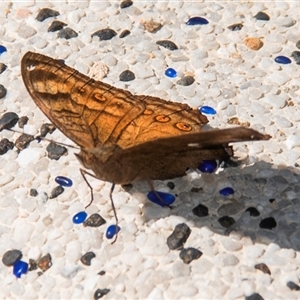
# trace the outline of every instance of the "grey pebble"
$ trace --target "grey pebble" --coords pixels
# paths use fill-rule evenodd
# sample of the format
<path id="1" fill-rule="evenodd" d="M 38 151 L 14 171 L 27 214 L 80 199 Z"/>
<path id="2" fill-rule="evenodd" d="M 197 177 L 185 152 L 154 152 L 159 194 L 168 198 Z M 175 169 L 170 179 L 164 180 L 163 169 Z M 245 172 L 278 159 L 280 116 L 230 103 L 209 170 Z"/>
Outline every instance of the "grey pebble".
<path id="1" fill-rule="evenodd" d="M 32 141 L 35 139 L 32 135 L 29 135 L 24 133 L 22 134 L 17 138 L 15 142 L 15 147 L 16 145 L 17 149 L 21 151 L 22 150 L 26 148 L 27 148 L 27 147 L 30 143 Z"/>
<path id="2" fill-rule="evenodd" d="M 4 253 L 3 258 L 2 256 L 2 261 L 4 265 L 10 267 L 8 266 L 13 266 L 14 263 L 22 258 L 22 252 L 14 249 L 15 250 L 10 250 Z"/>
<path id="3" fill-rule="evenodd" d="M 24 128 L 24 125 L 26 125 L 29 119 L 27 116 L 22 116 L 18 121 L 18 127 L 20 128 Z"/>
<path id="4" fill-rule="evenodd" d="M 236 23 L 234 24 L 233 24 L 227 27 L 229 29 L 232 31 L 238 31 L 242 29 L 243 25 L 242 23 Z"/>
<path id="5" fill-rule="evenodd" d="M 92 34 L 92 37 L 96 36 L 99 37 L 100 40 L 109 40 L 113 38 L 113 37 L 117 35 L 117 34 L 113 29 L 107 28 L 106 29 L 102 29 L 97 31 Z"/>
<path id="6" fill-rule="evenodd" d="M 176 226 L 173 232 L 167 239 L 167 244 L 170 250 L 181 250 L 183 247 L 189 236 L 191 232 L 191 229 L 184 223 L 183 223 L 176 225 Z"/>
<path id="7" fill-rule="evenodd" d="M 47 145 L 46 150 L 48 153 L 48 157 L 51 159 L 58 160 L 61 156 L 66 154 L 68 151 L 66 147 L 59 145 L 53 142 L 50 142 L 48 146 Z"/>
<path id="8" fill-rule="evenodd" d="M 297 40 L 296 46 L 299 50 L 300 48 L 300 39 L 298 42 Z"/>
<path id="9" fill-rule="evenodd" d="M 66 25 L 67 27 L 67 24 L 58 20 L 54 20 L 51 24 L 48 29 L 48 32 L 53 32 L 63 29 Z"/>
<path id="10" fill-rule="evenodd" d="M 120 8 L 123 9 L 129 7 L 133 4 L 132 0 L 125 0 L 120 3 Z"/>
<path id="11" fill-rule="evenodd" d="M 218 219 L 220 220 L 218 220 L 221 226 L 225 228 L 228 228 L 234 224 L 235 224 L 235 220 L 232 218 L 228 216 L 224 216 L 220 218 Z"/>
<path id="12" fill-rule="evenodd" d="M 258 20 L 265 21 L 269 21 L 270 19 L 269 15 L 268 15 L 264 12 L 261 11 L 257 13 L 254 17 L 255 18 Z"/>
<path id="13" fill-rule="evenodd" d="M 183 77 L 179 80 L 177 82 L 178 85 L 187 86 L 188 86 L 192 85 L 195 81 L 194 77 L 190 76 L 185 76 Z"/>
<path id="14" fill-rule="evenodd" d="M 59 15 L 60 15 L 58 11 L 53 10 L 49 8 L 44 8 L 40 10 L 36 17 L 36 21 L 37 20 L 41 22 L 50 17 L 55 17 Z"/>
<path id="15" fill-rule="evenodd" d="M 90 266 L 91 264 L 91 260 L 96 257 L 96 256 L 94 252 L 89 252 L 85 253 L 84 255 L 82 255 L 81 259 L 80 259 L 83 264 L 87 266 Z"/>
<path id="16" fill-rule="evenodd" d="M 260 294 L 256 293 L 253 294 L 249 296 L 247 296 L 246 295 L 245 300 L 264 300 L 264 299 Z"/>
<path id="17" fill-rule="evenodd" d="M 300 290 L 300 286 L 295 283 L 291 281 L 287 282 L 287 287 L 288 287 L 292 290 L 299 291 Z"/>
<path id="18" fill-rule="evenodd" d="M 106 223 L 106 222 L 102 217 L 102 216 L 97 213 L 95 213 L 91 215 L 88 219 L 84 221 L 83 226 L 92 227 L 98 227 Z"/>
<path id="19" fill-rule="evenodd" d="M 59 185 L 60 186 L 55 187 L 51 192 L 49 198 L 52 199 L 56 198 L 57 197 L 64 192 L 64 188 L 63 187 Z"/>
<path id="20" fill-rule="evenodd" d="M 172 190 L 174 190 L 175 186 L 174 182 L 170 181 L 167 183 L 167 186 Z"/>
<path id="21" fill-rule="evenodd" d="M 31 195 L 29 196 L 36 197 L 38 194 L 37 190 L 32 188 L 32 190 L 31 188 L 29 193 Z"/>
<path id="22" fill-rule="evenodd" d="M 240 211 L 244 209 L 245 205 L 242 203 L 236 202 L 232 202 L 234 203 L 229 203 L 221 205 L 218 210 L 218 214 L 221 215 L 235 215 L 240 212 Z"/>
<path id="23" fill-rule="evenodd" d="M 7 92 L 6 88 L 1 84 L 0 85 L 0 99 L 4 98 L 6 96 Z"/>
<path id="24" fill-rule="evenodd" d="M 10 150 L 14 148 L 14 143 L 9 141 L 9 140 L 5 138 L 0 141 L 0 155 L 2 155 L 6 153 Z"/>
<path id="25" fill-rule="evenodd" d="M 157 41 L 156 44 L 172 51 L 175 50 L 179 49 L 178 48 L 177 46 L 174 42 L 167 40 L 159 40 L 161 41 Z"/>
<path id="26" fill-rule="evenodd" d="M 78 34 L 72 29 L 68 27 L 61 29 L 58 33 L 58 35 L 57 33 L 58 38 L 62 38 L 67 39 L 67 40 L 78 36 Z"/>
<path id="27" fill-rule="evenodd" d="M 300 65 L 300 51 L 293 51 L 291 56 L 292 56 L 296 63 L 296 64 Z"/>
<path id="28" fill-rule="evenodd" d="M 194 260 L 199 258 L 201 257 L 203 253 L 197 249 L 190 247 L 185 249 L 185 248 L 181 250 L 179 256 L 183 261 L 186 264 L 188 264 Z"/>
<path id="29" fill-rule="evenodd" d="M 126 81 L 131 81 L 135 79 L 135 75 L 132 71 L 128 70 L 126 70 L 122 72 L 119 76 L 119 80 L 121 81 L 128 82 Z"/>
<path id="30" fill-rule="evenodd" d="M 15 126 L 19 119 L 19 117 L 16 113 L 12 112 L 8 112 L 4 114 L 3 115 L 0 120 L 0 131 L 2 131 L 4 129 L 9 129 Z"/>

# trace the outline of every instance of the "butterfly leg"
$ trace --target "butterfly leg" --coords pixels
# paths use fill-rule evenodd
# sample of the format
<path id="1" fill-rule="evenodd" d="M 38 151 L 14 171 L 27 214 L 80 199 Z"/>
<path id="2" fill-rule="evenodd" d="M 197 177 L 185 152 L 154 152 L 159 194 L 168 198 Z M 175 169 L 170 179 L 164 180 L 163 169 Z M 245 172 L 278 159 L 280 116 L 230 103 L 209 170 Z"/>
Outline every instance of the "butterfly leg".
<path id="1" fill-rule="evenodd" d="M 151 190 L 152 191 L 153 191 L 156 196 L 162 203 L 166 204 L 166 205 L 166 206 L 171 209 L 173 208 L 169 205 L 167 205 L 164 200 L 163 200 L 154 188 L 153 182 L 149 179 L 146 180 Z"/>

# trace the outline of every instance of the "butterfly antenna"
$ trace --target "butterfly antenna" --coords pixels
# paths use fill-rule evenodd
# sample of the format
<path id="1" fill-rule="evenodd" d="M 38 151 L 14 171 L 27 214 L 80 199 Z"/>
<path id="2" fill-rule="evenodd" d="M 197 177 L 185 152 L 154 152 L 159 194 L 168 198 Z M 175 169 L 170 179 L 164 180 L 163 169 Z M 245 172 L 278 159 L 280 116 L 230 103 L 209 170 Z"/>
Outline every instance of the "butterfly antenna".
<path id="1" fill-rule="evenodd" d="M 172 207 L 165 202 L 157 192 L 154 188 L 153 182 L 149 179 L 146 180 L 151 190 L 161 202 L 165 204 L 168 208 L 172 209 Z"/>

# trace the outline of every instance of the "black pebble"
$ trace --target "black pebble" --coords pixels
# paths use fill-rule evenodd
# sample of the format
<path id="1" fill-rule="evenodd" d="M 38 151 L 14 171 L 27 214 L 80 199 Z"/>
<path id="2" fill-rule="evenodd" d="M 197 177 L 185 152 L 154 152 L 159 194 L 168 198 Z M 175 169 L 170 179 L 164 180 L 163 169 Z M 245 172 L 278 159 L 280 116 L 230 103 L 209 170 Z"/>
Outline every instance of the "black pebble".
<path id="1" fill-rule="evenodd" d="M 197 249 L 190 247 L 191 248 L 182 249 L 180 252 L 179 256 L 183 261 L 186 264 L 188 264 L 194 260 L 199 258 L 201 257 L 203 253 Z"/>
<path id="2" fill-rule="evenodd" d="M 277 225 L 277 224 L 276 220 L 272 217 L 269 217 L 264 219 L 260 222 L 259 227 L 263 229 L 268 229 L 270 230 L 276 227 Z"/>
<path id="3" fill-rule="evenodd" d="M 121 38 L 123 38 L 127 36 L 131 33 L 130 31 L 126 29 L 127 30 L 123 30 L 119 36 Z"/>
<path id="4" fill-rule="evenodd" d="M 225 228 L 228 228 L 235 223 L 235 221 L 232 217 L 226 216 L 222 216 L 224 217 L 219 218 L 219 220 L 218 220 L 221 226 Z"/>
<path id="5" fill-rule="evenodd" d="M 50 254 L 49 253 L 45 255 L 39 259 L 37 264 L 40 269 L 44 272 L 48 270 L 52 265 L 52 258 Z"/>
<path id="6" fill-rule="evenodd" d="M 51 191 L 50 196 L 49 198 L 52 199 L 57 197 L 64 192 L 64 188 L 63 187 L 59 185 L 59 186 L 56 187 Z"/>
<path id="7" fill-rule="evenodd" d="M 6 88 L 1 84 L 0 85 L 0 99 L 4 98 L 6 96 L 7 92 Z"/>
<path id="8" fill-rule="evenodd" d="M 57 36 L 58 38 L 62 38 L 67 39 L 67 40 L 78 36 L 78 34 L 72 29 L 68 27 L 62 29 L 58 32 Z"/>
<path id="9" fill-rule="evenodd" d="M 287 283 L 287 287 L 288 287 L 292 290 L 299 291 L 300 289 L 299 285 L 298 285 L 295 283 L 291 281 L 290 281 L 288 282 Z"/>
<path id="10" fill-rule="evenodd" d="M 37 263 L 35 260 L 31 259 L 29 259 L 29 269 L 27 270 L 32 271 L 33 271 L 37 269 L 38 268 Z"/>
<path id="11" fill-rule="evenodd" d="M 263 272 L 263 273 L 271 275 L 271 272 L 267 265 L 263 263 L 259 263 L 258 265 L 257 263 L 254 267 L 254 268 Z"/>
<path id="12" fill-rule="evenodd" d="M 0 74 L 4 72 L 7 68 L 7 67 L 4 63 L 0 63 Z"/>
<path id="13" fill-rule="evenodd" d="M 30 194 L 29 192 L 30 196 L 35 197 L 39 194 L 38 193 L 37 190 L 32 188 L 31 190 L 30 188 Z"/>
<path id="14" fill-rule="evenodd" d="M 19 128 L 24 128 L 24 125 L 26 125 L 29 119 L 27 116 L 23 116 L 18 120 L 18 124 Z"/>
<path id="15" fill-rule="evenodd" d="M 167 40 L 159 40 L 161 41 L 157 41 L 156 44 L 172 51 L 175 50 L 179 49 L 178 48 L 177 46 L 174 42 Z"/>
<path id="16" fill-rule="evenodd" d="M 175 186 L 175 184 L 174 183 L 170 181 L 170 182 L 167 183 L 167 186 L 172 190 L 174 190 Z"/>
<path id="17" fill-rule="evenodd" d="M 84 265 L 89 266 L 91 265 L 91 260 L 96 257 L 95 253 L 91 252 L 88 252 L 86 253 L 82 256 L 80 260 L 81 260 L 81 261 Z"/>
<path id="18" fill-rule="evenodd" d="M 106 223 L 106 222 L 102 217 L 102 216 L 97 213 L 95 213 L 91 215 L 88 219 L 84 221 L 83 226 L 94 227 L 98 227 Z"/>
<path id="19" fill-rule="evenodd" d="M 15 126 L 19 119 L 19 117 L 16 113 L 12 112 L 8 112 L 4 114 L 3 115 L 0 120 L 0 131 L 2 131 L 4 129 L 9 129 Z"/>
<path id="20" fill-rule="evenodd" d="M 259 12 L 254 16 L 257 20 L 268 21 L 270 20 L 270 18 L 266 13 L 259 11 L 261 12 Z"/>
<path id="21" fill-rule="evenodd" d="M 14 143 L 9 141 L 9 140 L 5 138 L 0 141 L 0 155 L 2 155 L 6 153 L 10 150 L 14 148 Z"/>
<path id="22" fill-rule="evenodd" d="M 48 32 L 53 32 L 63 29 L 64 26 L 67 26 L 67 24 L 57 20 L 54 20 L 51 24 L 48 29 Z"/>
<path id="23" fill-rule="evenodd" d="M 185 76 L 183 77 L 177 81 L 177 84 L 180 85 L 184 86 L 188 86 L 192 85 L 195 81 L 194 77 L 190 76 Z"/>
<path id="24" fill-rule="evenodd" d="M 130 0 L 125 0 L 121 2 L 120 7 L 122 9 L 129 7 L 134 3 Z"/>
<path id="25" fill-rule="evenodd" d="M 92 37 L 96 36 L 99 37 L 100 40 L 109 40 L 113 38 L 113 37 L 117 35 L 117 34 L 113 29 L 107 28 L 106 29 L 102 29 L 97 31 L 92 34 Z"/>
<path id="26" fill-rule="evenodd" d="M 300 65 L 300 51 L 293 51 L 291 56 L 292 56 L 296 63 L 296 64 Z"/>
<path id="27" fill-rule="evenodd" d="M 10 267 L 8 266 L 13 266 L 14 263 L 22 258 L 22 252 L 18 250 L 10 250 L 6 252 L 5 252 L 2 258 L 2 261 L 4 265 Z"/>
<path id="28" fill-rule="evenodd" d="M 176 226 L 173 232 L 167 239 L 167 244 L 170 250 L 180 250 L 183 248 L 184 244 L 187 240 L 191 232 L 191 229 L 184 223 L 183 223 L 176 225 Z"/>
<path id="29" fill-rule="evenodd" d="M 264 300 L 264 298 L 260 295 L 257 293 L 255 293 L 249 296 L 245 297 L 245 300 Z"/>
<path id="30" fill-rule="evenodd" d="M 46 149 L 48 153 L 48 157 L 51 159 L 58 160 L 60 157 L 68 152 L 66 147 L 55 144 L 57 143 L 51 142 L 50 142 Z"/>
<path id="31" fill-rule="evenodd" d="M 193 214 L 199 217 L 205 217 L 209 215 L 208 210 L 209 209 L 205 206 L 201 204 L 200 204 L 194 208 L 193 208 L 192 212 L 195 213 Z"/>
<path id="32" fill-rule="evenodd" d="M 97 289 L 94 294 L 94 300 L 97 300 L 101 298 L 107 294 L 109 293 L 110 289 Z"/>
<path id="33" fill-rule="evenodd" d="M 20 151 L 26 148 L 27 148 L 27 147 L 30 143 L 32 141 L 35 139 L 32 135 L 29 135 L 24 133 L 22 134 L 16 139 L 15 144 L 15 145 Z"/>
<path id="34" fill-rule="evenodd" d="M 300 48 L 300 39 L 298 42 L 297 40 L 296 46 L 299 50 Z"/>
<path id="35" fill-rule="evenodd" d="M 50 17 L 55 17 L 59 15 L 60 15 L 59 12 L 48 8 L 44 8 L 40 10 L 36 17 L 36 21 L 37 20 L 41 22 Z"/>
<path id="36" fill-rule="evenodd" d="M 260 214 L 260 212 L 254 207 L 250 207 L 246 209 L 247 210 L 245 211 L 250 213 L 250 216 L 255 217 L 259 216 Z"/>
<path id="37" fill-rule="evenodd" d="M 99 272 L 98 275 L 102 276 L 106 274 L 107 273 L 103 270 Z"/>
<path id="38" fill-rule="evenodd" d="M 121 81 L 128 82 L 126 81 L 131 81 L 135 79 L 135 76 L 133 72 L 129 70 L 126 70 L 122 72 L 119 76 L 119 80 Z"/>
<path id="39" fill-rule="evenodd" d="M 236 23 L 234 24 L 233 24 L 227 27 L 229 29 L 232 31 L 238 31 L 242 29 L 243 25 L 242 23 Z"/>
<path id="40" fill-rule="evenodd" d="M 55 131 L 56 127 L 52 124 L 50 123 L 46 123 L 42 125 L 40 129 L 40 135 L 41 137 L 45 137 L 49 132 L 51 134 Z"/>

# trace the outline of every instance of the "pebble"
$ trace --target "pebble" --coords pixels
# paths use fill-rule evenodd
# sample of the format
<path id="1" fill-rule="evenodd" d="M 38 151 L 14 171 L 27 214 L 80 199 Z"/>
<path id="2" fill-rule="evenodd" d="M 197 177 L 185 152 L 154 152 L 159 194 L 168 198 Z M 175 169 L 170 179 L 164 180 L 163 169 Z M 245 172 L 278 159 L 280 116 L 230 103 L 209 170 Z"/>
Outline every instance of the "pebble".
<path id="1" fill-rule="evenodd" d="M 260 214 L 260 212 L 254 207 L 250 207 L 246 209 L 247 210 L 245 211 L 250 213 L 250 216 L 255 217 L 259 216 Z"/>
<path id="2" fill-rule="evenodd" d="M 257 263 L 254 267 L 254 268 L 263 272 L 263 273 L 271 275 L 271 272 L 267 265 L 263 263 L 259 263 L 258 265 Z"/>
<path id="3" fill-rule="evenodd" d="M 83 226 L 92 227 L 98 227 L 106 223 L 106 221 L 97 213 L 95 213 L 91 215 L 88 219 L 84 221 Z"/>
<path id="4" fill-rule="evenodd" d="M 233 203 L 229 203 L 221 205 L 218 209 L 218 211 L 217 211 L 219 215 L 234 215 L 238 214 L 241 210 L 243 210 L 245 206 L 244 203 L 234 202 Z"/>
<path id="5" fill-rule="evenodd" d="M 92 299 L 97 300 L 101 298 L 110 292 L 110 289 L 97 289 L 94 294 L 94 298 Z"/>
<path id="6" fill-rule="evenodd" d="M 174 182 L 171 182 L 171 181 L 167 183 L 167 186 L 172 190 L 174 190 L 175 186 Z"/>
<path id="7" fill-rule="evenodd" d="M 219 217 L 218 221 L 222 227 L 227 228 L 228 228 L 234 224 L 235 224 L 235 220 L 231 217 L 227 216 L 224 216 L 220 218 Z"/>
<path id="8" fill-rule="evenodd" d="M 127 36 L 131 33 L 129 30 L 124 30 L 120 33 L 119 37 L 122 38 L 123 38 Z"/>
<path id="9" fill-rule="evenodd" d="M 49 198 L 49 199 L 53 199 L 58 197 L 58 196 L 64 192 L 64 188 L 63 187 L 59 185 L 60 186 L 55 187 L 51 192 Z"/>
<path id="10" fill-rule="evenodd" d="M 272 217 L 269 217 L 264 219 L 260 222 L 259 227 L 263 229 L 267 229 L 271 230 L 275 228 L 277 225 L 277 224 L 276 220 Z"/>
<path id="11" fill-rule="evenodd" d="M 280 64 L 290 64 L 291 62 L 291 61 L 288 57 L 284 56 L 277 56 L 276 58 L 275 56 L 275 60 L 274 58 L 275 62 L 276 62 Z"/>
<path id="12" fill-rule="evenodd" d="M 39 259 L 37 265 L 43 272 L 47 271 L 52 265 L 52 259 L 50 254 L 49 253 Z"/>
<path id="13" fill-rule="evenodd" d="M 2 258 L 2 262 L 5 266 L 9 267 L 14 265 L 14 263 L 22 258 L 22 252 L 19 250 L 13 249 L 15 250 L 10 250 L 4 253 Z"/>
<path id="14" fill-rule="evenodd" d="M 0 155 L 4 155 L 6 153 L 10 150 L 14 148 L 14 143 L 9 141 L 9 140 L 5 138 L 0 141 Z"/>
<path id="15" fill-rule="evenodd" d="M 7 50 L 5 46 L 1 45 L 0 46 L 0 55 L 5 52 L 7 52 Z"/>
<path id="16" fill-rule="evenodd" d="M 249 296 L 247 296 L 246 295 L 245 300 L 264 300 L 264 299 L 260 294 L 256 293 L 253 294 Z"/>
<path id="17" fill-rule="evenodd" d="M 244 44 L 249 48 L 252 50 L 258 51 L 256 50 L 259 50 L 263 45 L 263 43 L 259 38 L 249 37 L 245 39 L 244 40 Z"/>
<path id="18" fill-rule="evenodd" d="M 193 17 L 189 19 L 186 23 L 186 25 L 204 25 L 209 23 L 207 19 L 200 17 Z"/>
<path id="19" fill-rule="evenodd" d="M 157 22 L 152 19 L 148 21 L 144 21 L 143 23 L 143 27 L 144 25 L 145 30 L 151 33 L 155 33 L 161 29 L 163 25 L 161 23 Z"/>
<path id="20" fill-rule="evenodd" d="M 13 266 L 13 273 L 17 278 L 21 278 L 22 275 L 27 273 L 28 271 L 28 263 L 27 263 L 23 261 L 19 260 L 15 262 Z"/>
<path id="21" fill-rule="evenodd" d="M 87 217 L 87 213 L 84 211 L 82 211 L 78 213 L 73 216 L 72 220 L 74 224 L 79 224 L 83 223 L 86 219 Z"/>
<path id="22" fill-rule="evenodd" d="M 298 40 L 296 44 L 296 46 L 299 50 L 300 48 L 300 40 Z"/>
<path id="23" fill-rule="evenodd" d="M 159 205 L 162 207 L 168 207 L 174 203 L 176 199 L 175 196 L 169 193 L 162 192 L 158 191 L 150 191 L 147 195 L 148 200 L 149 200 L 154 203 Z M 158 193 L 158 197 L 157 195 Z"/>
<path id="24" fill-rule="evenodd" d="M 62 176 L 58 176 L 55 178 L 55 182 L 60 185 L 64 187 L 71 187 L 73 184 L 72 180 L 66 177 Z"/>
<path id="25" fill-rule="evenodd" d="M 277 25 L 285 27 L 289 27 L 293 26 L 296 22 L 290 17 L 286 17 L 288 16 L 284 17 L 280 17 L 276 18 L 276 21 Z"/>
<path id="26" fill-rule="evenodd" d="M 190 263 L 194 260 L 199 259 L 202 255 L 203 253 L 197 249 L 190 247 L 189 248 L 185 248 L 180 251 L 179 256 L 183 261 L 185 264 L 189 264 Z"/>
<path id="27" fill-rule="evenodd" d="M 229 187 L 226 187 L 222 189 L 218 192 L 222 195 L 225 196 L 233 195 L 234 193 L 234 192 L 233 188 Z"/>
<path id="28" fill-rule="evenodd" d="M 31 195 L 29 196 L 36 197 L 38 194 L 37 190 L 32 188 L 32 190 L 31 188 L 29 193 Z"/>
<path id="29" fill-rule="evenodd" d="M 126 70 L 122 72 L 119 76 L 119 80 L 125 82 L 131 81 L 135 79 L 135 75 L 132 71 L 128 70 Z"/>
<path id="30" fill-rule="evenodd" d="M 211 173 L 215 172 L 218 167 L 218 164 L 216 160 L 204 160 L 198 167 L 199 170 L 203 173 Z"/>
<path id="31" fill-rule="evenodd" d="M 185 76 L 183 77 L 177 81 L 177 84 L 180 85 L 184 86 L 188 86 L 192 85 L 195 81 L 194 77 L 192 76 Z"/>
<path id="32" fill-rule="evenodd" d="M 299 66 L 300 62 L 300 51 L 293 51 L 291 55 L 294 59 L 297 65 L 298 64 Z"/>
<path id="33" fill-rule="evenodd" d="M 58 32 L 57 37 L 59 38 L 63 38 L 68 40 L 69 39 L 77 37 L 79 35 L 71 28 L 67 27 L 62 29 Z"/>
<path id="34" fill-rule="evenodd" d="M 24 128 L 24 127 L 27 123 L 29 119 L 27 116 L 22 116 L 18 121 L 18 127 L 20 128 Z"/>
<path id="35" fill-rule="evenodd" d="M 33 259 L 29 259 L 29 269 L 27 270 L 32 271 L 37 270 L 38 266 L 37 265 L 37 261 Z"/>
<path id="36" fill-rule="evenodd" d="M 288 281 L 286 285 L 288 286 L 286 287 L 288 287 L 292 290 L 299 291 L 300 290 L 300 286 L 295 283 L 291 281 Z"/>
<path id="37" fill-rule="evenodd" d="M 16 113 L 12 112 L 8 112 L 4 114 L 3 114 L 0 120 L 0 131 L 2 131 L 4 129 L 9 129 L 15 126 L 19 119 L 19 117 Z"/>
<path id="38" fill-rule="evenodd" d="M 157 41 L 156 44 L 172 51 L 175 50 L 179 49 L 178 48 L 177 46 L 174 42 L 167 40 L 159 40 L 161 41 Z"/>
<path id="39" fill-rule="evenodd" d="M 84 265 L 89 266 L 91 265 L 91 260 L 96 257 L 95 253 L 93 252 L 88 252 L 86 253 L 82 256 L 80 260 L 81 260 L 81 261 Z"/>
<path id="40" fill-rule="evenodd" d="M 59 15 L 60 15 L 58 11 L 53 10 L 49 8 L 44 8 L 40 10 L 36 17 L 36 21 L 37 20 L 41 22 L 42 22 L 46 19 L 51 17 L 55 17 Z"/>
<path id="41" fill-rule="evenodd" d="M 102 29 L 97 31 L 92 34 L 92 37 L 96 36 L 100 38 L 99 39 L 100 41 L 109 40 L 113 38 L 113 37 L 117 35 L 117 34 L 113 29 L 107 28 L 106 29 Z"/>
<path id="42" fill-rule="evenodd" d="M 122 9 L 132 6 L 133 3 L 132 0 L 123 0 L 120 4 L 120 8 Z"/>
<path id="43" fill-rule="evenodd" d="M 214 115 L 216 114 L 216 110 L 213 108 L 209 106 L 203 106 L 199 108 L 199 111 L 202 113 L 207 114 Z"/>
<path id="44" fill-rule="evenodd" d="M 165 74 L 167 77 L 174 78 L 177 76 L 177 73 L 175 69 L 172 68 L 168 68 L 165 70 Z"/>
<path id="45" fill-rule="evenodd" d="M 48 146 L 47 145 L 46 149 L 48 153 L 48 156 L 50 159 L 57 160 L 63 155 L 64 155 L 69 152 L 68 151 L 66 147 L 59 145 L 53 142 L 50 142 Z"/>
<path id="46" fill-rule="evenodd" d="M 257 13 L 254 17 L 255 18 L 258 20 L 265 21 L 269 21 L 270 19 L 269 15 L 264 12 L 261 11 Z"/>
<path id="47" fill-rule="evenodd" d="M 16 148 L 20 151 L 25 149 L 30 143 L 32 141 L 35 139 L 32 135 L 29 135 L 24 133 L 22 134 L 16 139 L 15 144 Z"/>
<path id="48" fill-rule="evenodd" d="M 4 98 L 6 96 L 7 92 L 6 88 L 1 84 L 0 85 L 0 99 Z"/>
<path id="49" fill-rule="evenodd" d="M 48 32 L 54 32 L 58 31 L 62 29 L 66 26 L 67 26 L 67 24 L 58 20 L 54 20 L 50 25 L 48 29 Z"/>
<path id="50" fill-rule="evenodd" d="M 243 25 L 242 23 L 236 23 L 234 24 L 233 24 L 227 27 L 229 29 L 232 31 L 238 31 L 242 29 Z"/>
<path id="51" fill-rule="evenodd" d="M 121 228 L 119 226 L 113 225 L 111 225 L 107 228 L 106 233 L 106 237 L 107 239 L 111 239 L 118 233 L 116 232 L 120 232 Z"/>
<path id="52" fill-rule="evenodd" d="M 22 39 L 27 39 L 35 35 L 37 32 L 34 28 L 24 25 L 26 26 L 20 26 L 17 32 L 19 37 L 24 38 Z"/>
<path id="53" fill-rule="evenodd" d="M 193 214 L 199 217 L 205 217 L 209 215 L 208 208 L 204 205 L 200 204 L 194 208 L 193 208 L 192 212 L 195 213 Z"/>
<path id="54" fill-rule="evenodd" d="M 190 236 L 191 230 L 185 223 L 177 224 L 174 230 L 171 235 L 167 238 L 167 244 L 170 250 L 179 250 L 183 249 L 183 247 L 189 236 Z"/>
<path id="55" fill-rule="evenodd" d="M 1 74 L 7 69 L 7 65 L 3 64 L 5 63 L 0 63 L 0 74 Z"/>
<path id="56" fill-rule="evenodd" d="M 41 137 L 45 137 L 48 133 L 52 134 L 55 130 L 56 128 L 53 124 L 49 123 L 45 123 L 44 125 L 43 123 L 40 129 L 40 135 Z"/>

